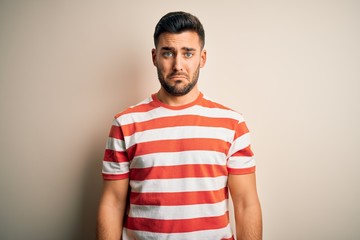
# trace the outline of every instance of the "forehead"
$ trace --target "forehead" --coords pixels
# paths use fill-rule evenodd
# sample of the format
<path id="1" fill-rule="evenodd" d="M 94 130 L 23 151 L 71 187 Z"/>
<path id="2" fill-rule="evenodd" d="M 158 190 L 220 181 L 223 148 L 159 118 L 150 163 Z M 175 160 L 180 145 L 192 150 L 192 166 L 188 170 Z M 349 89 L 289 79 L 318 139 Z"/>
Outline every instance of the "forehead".
<path id="1" fill-rule="evenodd" d="M 178 33 L 162 33 L 159 37 L 157 48 L 169 47 L 176 48 L 190 48 L 199 49 L 201 48 L 200 39 L 197 33 L 192 31 L 184 31 L 186 32 Z"/>

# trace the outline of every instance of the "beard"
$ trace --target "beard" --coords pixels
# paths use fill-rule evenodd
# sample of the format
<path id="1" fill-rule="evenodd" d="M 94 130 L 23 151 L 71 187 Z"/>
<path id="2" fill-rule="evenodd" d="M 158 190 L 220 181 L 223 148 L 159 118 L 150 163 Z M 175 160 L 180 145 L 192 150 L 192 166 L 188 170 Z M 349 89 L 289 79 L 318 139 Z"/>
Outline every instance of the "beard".
<path id="1" fill-rule="evenodd" d="M 191 79 L 188 83 L 184 85 L 182 81 L 176 81 L 171 86 L 170 81 L 166 80 L 164 76 L 161 72 L 159 68 L 157 68 L 157 72 L 159 81 L 161 85 L 165 90 L 165 91 L 171 95 L 176 96 L 183 96 L 190 92 L 196 85 L 198 81 L 199 76 L 199 72 L 200 66 L 198 66 L 198 67 L 194 73 L 191 77 Z M 189 81 L 190 77 L 187 74 L 175 72 L 173 72 L 166 78 L 170 78 L 173 76 L 178 75 L 185 76 Z"/>

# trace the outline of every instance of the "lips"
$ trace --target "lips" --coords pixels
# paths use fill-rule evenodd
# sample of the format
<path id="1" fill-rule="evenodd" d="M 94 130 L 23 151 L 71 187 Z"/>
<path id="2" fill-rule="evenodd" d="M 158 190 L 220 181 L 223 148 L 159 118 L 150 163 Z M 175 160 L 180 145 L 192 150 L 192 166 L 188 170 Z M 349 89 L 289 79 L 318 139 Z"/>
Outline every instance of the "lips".
<path id="1" fill-rule="evenodd" d="M 173 75 L 169 77 L 171 78 L 169 79 L 177 79 L 182 78 L 183 79 L 187 79 L 187 76 L 185 75 Z"/>

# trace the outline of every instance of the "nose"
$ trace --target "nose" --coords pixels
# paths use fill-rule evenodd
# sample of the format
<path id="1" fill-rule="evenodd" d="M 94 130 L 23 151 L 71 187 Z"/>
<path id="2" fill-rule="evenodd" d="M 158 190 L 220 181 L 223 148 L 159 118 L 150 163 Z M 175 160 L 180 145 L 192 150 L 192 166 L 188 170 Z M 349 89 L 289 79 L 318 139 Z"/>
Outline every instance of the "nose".
<path id="1" fill-rule="evenodd" d="M 176 71 L 182 71 L 183 69 L 183 63 L 181 58 L 181 54 L 177 54 L 175 58 L 174 59 L 173 70 Z"/>

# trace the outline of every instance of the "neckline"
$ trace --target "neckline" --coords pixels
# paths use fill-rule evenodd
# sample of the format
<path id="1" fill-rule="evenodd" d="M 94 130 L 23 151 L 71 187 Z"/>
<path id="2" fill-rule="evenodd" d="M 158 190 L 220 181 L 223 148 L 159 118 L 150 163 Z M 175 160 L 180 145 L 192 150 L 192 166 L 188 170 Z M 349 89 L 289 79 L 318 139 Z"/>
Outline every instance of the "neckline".
<path id="1" fill-rule="evenodd" d="M 176 110 L 180 110 L 185 109 L 192 106 L 196 105 L 203 97 L 203 94 L 200 92 L 197 98 L 193 101 L 189 103 L 183 105 L 177 106 L 173 106 L 166 104 L 162 102 L 157 98 L 157 94 L 155 93 L 151 95 L 152 99 L 157 106 L 160 106 L 169 109 Z"/>

